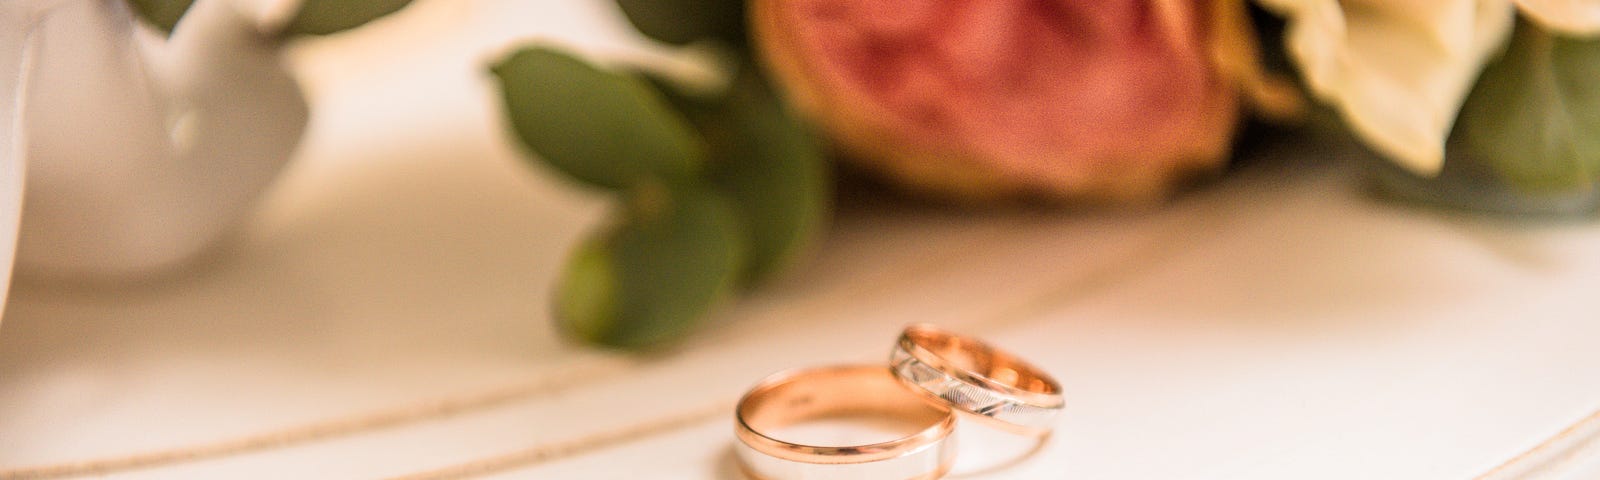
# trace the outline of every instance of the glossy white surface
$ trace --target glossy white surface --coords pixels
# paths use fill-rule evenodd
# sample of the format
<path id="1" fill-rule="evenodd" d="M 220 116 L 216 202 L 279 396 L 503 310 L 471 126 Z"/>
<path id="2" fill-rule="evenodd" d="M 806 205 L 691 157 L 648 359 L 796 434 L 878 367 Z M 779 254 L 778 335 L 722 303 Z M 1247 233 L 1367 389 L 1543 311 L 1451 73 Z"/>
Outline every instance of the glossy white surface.
<path id="1" fill-rule="evenodd" d="M 316 117 L 299 158 L 236 240 L 187 276 L 116 290 L 18 284 L 0 333 L 0 468 L 18 468 L 192 445 L 468 393 L 576 370 L 580 380 L 490 407 L 313 442 L 127 472 L 110 478 L 369 478 L 412 473 L 679 417 L 691 419 L 644 436 L 501 471 L 497 478 L 735 479 L 730 402 L 769 372 L 792 367 L 884 358 L 901 325 L 922 320 L 970 331 L 1047 369 L 1063 383 L 1067 401 L 1057 436 L 1040 455 L 1013 469 L 975 478 L 1469 479 L 1520 454 L 1600 407 L 1600 296 L 1600 224 L 1543 225 L 1454 216 L 1370 201 L 1341 152 L 1287 146 L 1257 153 L 1272 158 L 1161 210 L 1143 213 L 953 212 L 886 203 L 857 205 L 841 218 L 815 262 L 735 307 L 675 352 L 634 360 L 568 345 L 555 338 L 546 317 L 550 279 L 570 244 L 598 220 L 605 201 L 526 164 L 506 138 L 481 65 L 515 39 L 558 38 L 610 58 L 660 54 L 623 37 L 624 25 L 596 3 L 437 0 L 350 36 L 301 46 L 294 58 L 307 77 Z"/>
<path id="2" fill-rule="evenodd" d="M 21 126 L 22 111 L 25 106 L 26 86 L 31 73 L 38 42 L 37 30 L 41 21 L 54 5 L 52 1 L 8 1 L 0 5 L 0 307 L 5 304 L 15 255 L 21 214 L 24 182 L 26 141 Z"/>
<path id="3" fill-rule="evenodd" d="M 58 5 L 42 23 L 23 119 L 28 135 L 26 199 L 17 256 L 19 274 L 86 281 L 139 280 L 185 265 L 242 222 L 289 159 L 306 124 L 308 108 L 296 82 L 285 69 L 276 32 L 262 28 L 247 5 L 257 0 L 198 0 L 169 38 L 139 29 L 126 0 L 54 0 Z M 38 0 L 6 0 L 38 4 Z"/>

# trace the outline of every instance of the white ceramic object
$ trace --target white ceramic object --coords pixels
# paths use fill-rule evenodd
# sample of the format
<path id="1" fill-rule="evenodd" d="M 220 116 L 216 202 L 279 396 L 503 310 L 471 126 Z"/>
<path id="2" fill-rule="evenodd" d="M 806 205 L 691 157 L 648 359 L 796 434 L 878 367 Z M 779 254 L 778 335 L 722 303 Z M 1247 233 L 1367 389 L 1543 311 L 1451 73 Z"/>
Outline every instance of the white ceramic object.
<path id="1" fill-rule="evenodd" d="M 286 70 L 278 51 L 283 43 L 259 2 L 239 0 L 198 0 L 167 39 L 140 29 L 125 0 L 57 0 L 55 10 L 39 24 L 37 49 L 21 118 L 26 127 L 28 176 L 16 261 L 20 273 L 77 279 L 136 278 L 180 266 L 220 238 L 244 214 L 284 166 L 304 130 L 309 110 L 299 87 Z M 8 27 L 0 36 L 0 51 L 16 44 Z"/>
<path id="2" fill-rule="evenodd" d="M 55 2 L 3 1 L 0 5 L 0 308 L 4 305 L 10 281 L 12 267 L 17 244 L 19 223 L 22 210 L 25 144 L 21 132 L 21 120 L 25 90 L 37 44 L 36 28 Z"/>

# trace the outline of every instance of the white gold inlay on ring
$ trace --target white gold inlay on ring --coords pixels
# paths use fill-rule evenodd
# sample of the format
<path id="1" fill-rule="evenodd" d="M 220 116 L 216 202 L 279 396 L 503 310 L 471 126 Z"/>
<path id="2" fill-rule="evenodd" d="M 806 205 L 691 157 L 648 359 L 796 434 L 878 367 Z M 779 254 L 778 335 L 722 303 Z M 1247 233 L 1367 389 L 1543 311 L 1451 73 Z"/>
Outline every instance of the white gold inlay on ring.
<path id="1" fill-rule="evenodd" d="M 1035 436 L 1047 436 L 1053 429 L 1056 416 L 1064 405 L 1059 384 L 1040 369 L 1012 355 L 973 338 L 921 324 L 905 328 L 891 355 L 891 369 L 900 381 L 937 402 L 991 421 L 992 425 L 1011 432 Z"/>

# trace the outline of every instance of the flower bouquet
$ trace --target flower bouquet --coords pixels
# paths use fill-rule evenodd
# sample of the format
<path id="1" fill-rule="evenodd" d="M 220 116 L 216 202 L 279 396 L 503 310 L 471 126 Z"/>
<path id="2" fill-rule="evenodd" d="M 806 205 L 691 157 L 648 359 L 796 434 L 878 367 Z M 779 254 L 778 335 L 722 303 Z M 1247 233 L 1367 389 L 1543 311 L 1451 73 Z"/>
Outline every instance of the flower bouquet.
<path id="1" fill-rule="evenodd" d="M 759 284 L 803 253 L 828 216 L 832 157 L 912 191 L 968 202 L 1156 204 L 1187 185 L 1224 173 L 1244 126 L 1259 121 L 1287 126 L 1270 131 L 1306 135 L 1319 128 L 1342 131 L 1372 157 L 1372 175 L 1394 196 L 1477 211 L 1525 214 L 1587 214 L 1600 203 L 1600 30 L 1600 0 L 1450 0 L 1416 1 L 1264 0 L 979 1 L 763 0 L 617 0 L 622 11 L 645 36 L 710 55 L 720 76 L 693 79 L 627 66 L 598 67 L 557 50 L 539 46 L 520 50 L 494 65 L 515 132 L 543 166 L 617 195 L 614 220 L 573 253 L 559 288 L 554 314 L 569 334 L 593 343 L 633 348 L 660 345 L 681 337 L 730 293 Z"/>

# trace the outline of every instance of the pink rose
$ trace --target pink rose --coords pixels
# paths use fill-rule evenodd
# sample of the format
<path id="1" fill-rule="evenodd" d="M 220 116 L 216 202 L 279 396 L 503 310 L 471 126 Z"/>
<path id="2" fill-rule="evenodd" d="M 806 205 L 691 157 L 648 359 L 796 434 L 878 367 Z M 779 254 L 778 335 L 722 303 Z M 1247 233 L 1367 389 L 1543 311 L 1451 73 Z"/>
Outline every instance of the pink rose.
<path id="1" fill-rule="evenodd" d="M 767 67 L 792 101 L 861 164 L 916 187 L 978 198 L 1030 197 L 1140 201 L 1160 198 L 1177 182 L 1192 174 L 1218 170 L 1228 153 L 1239 111 L 1236 83 L 1227 77 L 1214 38 L 1248 38 L 1250 34 L 1220 36 L 1209 25 L 1246 23 L 1210 20 L 1220 11 L 1243 15 L 1242 2 L 1225 0 L 1079 0 L 754 0 L 751 5 L 753 35 Z"/>

